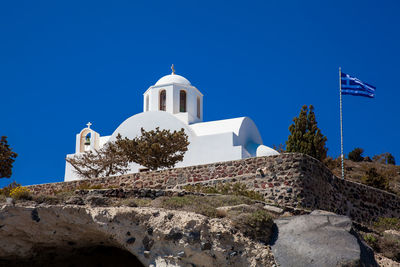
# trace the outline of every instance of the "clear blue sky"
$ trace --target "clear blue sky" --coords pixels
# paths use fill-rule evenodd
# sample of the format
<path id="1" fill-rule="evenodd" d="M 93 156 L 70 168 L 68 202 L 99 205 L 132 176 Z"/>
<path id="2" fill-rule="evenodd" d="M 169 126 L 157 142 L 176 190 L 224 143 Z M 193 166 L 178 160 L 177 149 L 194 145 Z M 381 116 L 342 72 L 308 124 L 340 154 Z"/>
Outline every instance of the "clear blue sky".
<path id="1" fill-rule="evenodd" d="M 12 178 L 0 180 L 0 186 L 13 180 L 25 185 L 63 180 L 66 154 L 73 153 L 75 148 L 75 135 L 91 120 L 94 129 L 103 135 L 109 135 L 128 117 L 142 111 L 142 93 L 162 76 L 170 73 L 170 64 L 175 64 L 177 73 L 186 77 L 204 93 L 204 117 L 206 121 L 245 116 L 252 118 L 258 126 L 266 145 L 284 143 L 289 133 L 288 128 L 303 104 L 314 104 L 318 124 L 328 139 L 329 156 L 337 157 L 340 153 L 338 68 L 377 87 L 376 99 L 348 96 L 344 96 L 344 144 L 346 154 L 355 147 L 363 147 L 367 156 L 390 151 L 400 163 L 400 87 L 399 83 L 400 63 L 400 1 L 189 1 L 0 1 L 0 84 L 1 100 L 0 135 L 6 135 L 12 147 L 18 154 Z"/>

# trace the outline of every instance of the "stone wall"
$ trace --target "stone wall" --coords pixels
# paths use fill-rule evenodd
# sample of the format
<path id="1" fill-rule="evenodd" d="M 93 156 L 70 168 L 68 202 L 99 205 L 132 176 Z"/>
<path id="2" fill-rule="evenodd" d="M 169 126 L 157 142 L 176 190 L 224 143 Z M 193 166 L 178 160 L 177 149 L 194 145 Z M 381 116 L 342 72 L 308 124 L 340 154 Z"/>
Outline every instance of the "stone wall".
<path id="1" fill-rule="evenodd" d="M 353 220 L 366 222 L 381 217 L 400 217 L 400 197 L 393 194 L 357 183 L 337 178 L 319 161 L 306 155 L 295 153 L 286 153 L 281 155 L 266 157 L 260 157 L 181 168 L 170 169 L 162 171 L 137 173 L 119 176 L 77 181 L 28 186 L 34 194 L 54 194 L 58 192 L 98 186 L 105 187 L 143 188 L 166 189 L 181 188 L 185 185 L 198 183 L 209 185 L 226 182 L 240 182 L 264 195 L 265 200 L 281 206 L 295 207 L 303 207 L 313 209 L 322 209 L 350 216 Z"/>

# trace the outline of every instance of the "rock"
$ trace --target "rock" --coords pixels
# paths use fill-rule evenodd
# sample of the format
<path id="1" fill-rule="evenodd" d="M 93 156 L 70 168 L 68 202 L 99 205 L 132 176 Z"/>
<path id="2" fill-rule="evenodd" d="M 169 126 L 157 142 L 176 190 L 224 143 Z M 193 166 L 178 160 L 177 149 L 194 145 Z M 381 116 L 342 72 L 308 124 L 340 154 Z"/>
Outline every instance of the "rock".
<path id="1" fill-rule="evenodd" d="M 69 205 L 84 205 L 84 201 L 83 201 L 82 197 L 77 196 L 73 196 L 71 197 L 67 200 L 66 201 L 65 203 Z"/>
<path id="2" fill-rule="evenodd" d="M 192 231 L 187 235 L 187 239 L 190 244 L 192 244 L 196 242 L 199 242 L 200 241 L 200 237 L 201 235 L 200 231 Z"/>
<path id="3" fill-rule="evenodd" d="M 220 217 L 226 217 L 232 211 L 237 211 L 242 212 L 249 211 L 255 209 L 251 206 L 246 204 L 239 204 L 241 205 L 229 206 L 225 206 L 216 208 L 217 212 L 217 215 Z"/>
<path id="4" fill-rule="evenodd" d="M 136 242 L 134 241 L 137 240 L 133 237 L 128 239 L 127 239 L 126 243 L 128 244 L 132 244 Z"/>
<path id="5" fill-rule="evenodd" d="M 31 218 L 33 221 L 40 222 L 40 219 L 37 209 L 33 209 L 31 212 Z"/>
<path id="6" fill-rule="evenodd" d="M 209 242 L 202 242 L 201 247 L 202 250 L 211 250 L 212 246 L 213 245 Z"/>
<path id="7" fill-rule="evenodd" d="M 394 230 L 386 230 L 382 233 L 395 236 L 400 239 L 400 231 Z"/>
<path id="8" fill-rule="evenodd" d="M 382 255 L 378 253 L 375 254 L 375 259 L 379 265 L 381 267 L 399 267 L 400 265 L 400 263 L 394 261 L 390 259 L 385 257 Z"/>
<path id="9" fill-rule="evenodd" d="M 268 266 L 273 259 L 271 251 L 263 245 L 248 238 L 240 232 L 232 233 L 227 219 L 209 218 L 195 213 L 182 211 L 160 209 L 149 207 L 134 208 L 130 207 L 100 207 L 65 205 L 42 205 L 35 207 L 18 203 L 14 206 L 6 205 L 0 206 L 0 266 L 7 260 L 16 259 L 29 261 L 39 255 L 43 255 L 50 252 L 62 256 L 67 250 L 73 253 L 77 248 L 91 246 L 102 246 L 123 249 L 133 255 L 145 266 L 203 266 L 207 267 L 218 266 Z M 170 213 L 172 220 L 165 220 Z M 63 265 L 68 266 L 69 257 Z M 45 264 L 37 264 L 36 266 L 50 266 Z M 152 235 L 147 231 L 153 228 Z"/>
<path id="10" fill-rule="evenodd" d="M 172 240 L 176 241 L 180 240 L 183 236 L 183 235 L 180 229 L 176 228 L 172 228 L 174 229 L 171 229 L 169 233 L 166 237 L 167 240 Z"/>
<path id="11" fill-rule="evenodd" d="M 142 241 L 142 243 L 145 249 L 146 250 L 150 251 L 154 243 L 154 240 L 149 238 L 148 236 L 145 236 Z"/>
<path id="12" fill-rule="evenodd" d="M 153 229 L 154 228 L 151 227 L 147 228 L 147 233 L 150 235 L 154 234 L 153 233 Z"/>
<path id="13" fill-rule="evenodd" d="M 278 215 L 283 213 L 284 210 L 278 207 L 269 205 L 265 205 L 263 208 L 268 211 L 275 214 L 279 214 Z"/>
<path id="14" fill-rule="evenodd" d="M 7 197 L 6 199 L 6 203 L 9 205 L 14 205 L 15 203 L 14 199 L 10 197 Z"/>
<path id="15" fill-rule="evenodd" d="M 327 267 L 346 266 L 363 266 L 378 266 L 373 258 L 373 255 L 365 255 L 371 252 L 360 241 L 356 236 L 351 233 L 352 224 L 351 220 L 347 217 L 324 211 L 317 210 L 308 215 L 304 215 L 291 217 L 282 218 L 275 221 L 277 228 L 276 234 L 271 243 L 276 262 L 282 267 L 289 266 L 296 266 L 300 267 L 305 266 L 312 267 L 323 266 Z"/>
<path id="16" fill-rule="evenodd" d="M 92 196 L 88 196 L 85 200 L 86 203 L 92 206 L 97 207 L 104 207 L 109 205 L 109 200 L 108 198 L 94 195 Z"/>

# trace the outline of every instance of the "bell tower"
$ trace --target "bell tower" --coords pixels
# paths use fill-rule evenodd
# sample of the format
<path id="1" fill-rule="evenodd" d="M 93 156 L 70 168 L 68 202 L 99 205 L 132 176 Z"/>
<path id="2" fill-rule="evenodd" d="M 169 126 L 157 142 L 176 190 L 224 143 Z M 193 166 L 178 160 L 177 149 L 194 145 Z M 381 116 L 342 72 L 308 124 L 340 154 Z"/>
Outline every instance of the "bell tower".
<path id="1" fill-rule="evenodd" d="M 75 153 L 82 153 L 87 151 L 96 149 L 96 150 L 100 148 L 99 143 L 100 139 L 100 135 L 92 129 L 90 128 L 92 124 L 93 123 L 87 122 L 87 127 L 81 130 L 81 132 L 76 135 L 76 149 Z"/>
<path id="2" fill-rule="evenodd" d="M 168 112 L 174 115 L 186 124 L 190 124 L 203 121 L 203 94 L 184 77 L 176 74 L 174 65 L 171 66 L 172 73 L 163 77 L 157 81 L 155 85 L 149 87 L 144 94 L 144 103 L 143 112 L 154 111 L 163 111 Z"/>

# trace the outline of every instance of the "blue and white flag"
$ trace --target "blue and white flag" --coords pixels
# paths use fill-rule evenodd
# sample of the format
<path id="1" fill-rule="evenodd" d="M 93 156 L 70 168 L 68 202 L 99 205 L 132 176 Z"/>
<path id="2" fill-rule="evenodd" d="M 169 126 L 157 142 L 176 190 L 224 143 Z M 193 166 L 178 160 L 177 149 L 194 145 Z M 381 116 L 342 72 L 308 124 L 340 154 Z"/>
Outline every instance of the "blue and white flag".
<path id="1" fill-rule="evenodd" d="M 347 95 L 362 96 L 366 97 L 373 98 L 375 97 L 375 93 L 376 87 L 375 87 L 360 80 L 356 78 L 342 72 L 341 73 L 341 91 L 342 95 Z"/>

